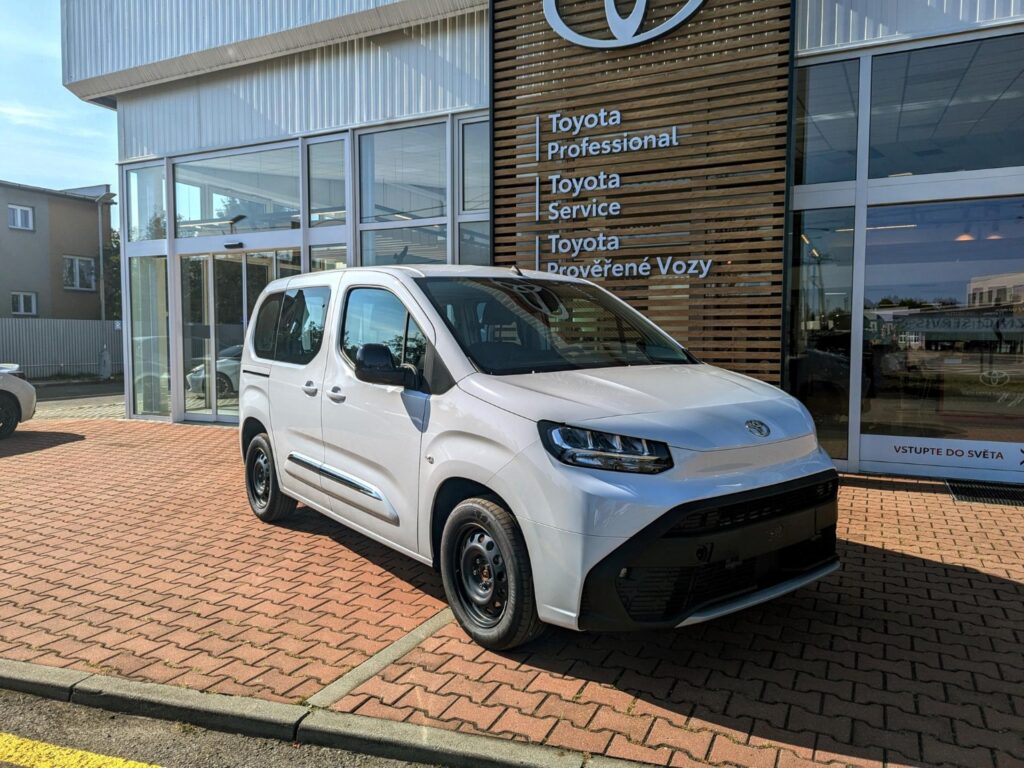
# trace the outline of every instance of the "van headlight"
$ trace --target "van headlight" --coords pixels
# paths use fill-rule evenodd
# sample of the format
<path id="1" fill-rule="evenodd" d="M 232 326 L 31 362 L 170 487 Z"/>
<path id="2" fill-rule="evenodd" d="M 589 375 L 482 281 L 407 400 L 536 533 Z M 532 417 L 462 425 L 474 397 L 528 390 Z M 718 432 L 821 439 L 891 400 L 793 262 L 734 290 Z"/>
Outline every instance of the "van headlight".
<path id="1" fill-rule="evenodd" d="M 539 427 L 542 442 L 549 453 L 562 462 L 569 465 L 613 471 L 654 474 L 669 470 L 673 465 L 668 447 L 665 443 L 564 425 L 541 420 Z"/>

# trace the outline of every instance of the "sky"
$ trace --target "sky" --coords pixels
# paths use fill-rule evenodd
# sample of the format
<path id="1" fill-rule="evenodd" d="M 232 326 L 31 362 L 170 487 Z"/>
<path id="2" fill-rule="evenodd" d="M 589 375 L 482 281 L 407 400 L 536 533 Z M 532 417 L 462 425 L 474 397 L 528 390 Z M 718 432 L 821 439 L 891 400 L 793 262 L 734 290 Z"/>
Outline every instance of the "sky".
<path id="1" fill-rule="evenodd" d="M 115 112 L 80 100 L 62 85 L 61 58 L 60 0 L 0 0 L 0 108 L 0 180 L 57 189 L 106 184 L 117 192 L 117 137 Z"/>

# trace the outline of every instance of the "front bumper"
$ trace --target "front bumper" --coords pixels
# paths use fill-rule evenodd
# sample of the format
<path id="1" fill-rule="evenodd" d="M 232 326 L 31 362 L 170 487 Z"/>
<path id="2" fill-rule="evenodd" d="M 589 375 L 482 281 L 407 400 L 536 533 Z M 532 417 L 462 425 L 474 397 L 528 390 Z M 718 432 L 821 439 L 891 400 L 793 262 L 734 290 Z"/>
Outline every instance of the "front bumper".
<path id="1" fill-rule="evenodd" d="M 683 504 L 670 510 L 610 553 L 589 571 L 584 582 L 578 624 L 581 630 L 609 630 L 670 628 L 703 621 L 771 599 L 827 575 L 838 567 L 836 539 L 838 477 L 834 469 L 780 484 Z"/>

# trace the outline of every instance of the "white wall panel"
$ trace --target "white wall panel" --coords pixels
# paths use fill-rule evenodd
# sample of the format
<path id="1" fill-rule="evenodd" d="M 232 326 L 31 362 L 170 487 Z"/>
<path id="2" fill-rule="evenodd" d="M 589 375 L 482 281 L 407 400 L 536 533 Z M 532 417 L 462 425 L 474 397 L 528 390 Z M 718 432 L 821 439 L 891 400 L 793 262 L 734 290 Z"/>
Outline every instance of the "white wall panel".
<path id="1" fill-rule="evenodd" d="M 990 25 L 1024 21 L 1024 0 L 797 0 L 797 52 L 807 54 L 873 43 L 891 42 L 910 38 L 952 33 Z"/>
<path id="2" fill-rule="evenodd" d="M 64 51 L 64 82 L 71 82 L 283 31 L 387 5 L 397 0 L 289 0 L 285 2 L 260 0 L 62 0 Z"/>
<path id="3" fill-rule="evenodd" d="M 459 109 L 486 108 L 489 101 L 489 33 L 486 12 L 475 12 L 372 38 L 350 41 L 187 80 L 123 94 L 118 99 L 120 158 L 126 160 L 262 142 L 303 134 Z"/>

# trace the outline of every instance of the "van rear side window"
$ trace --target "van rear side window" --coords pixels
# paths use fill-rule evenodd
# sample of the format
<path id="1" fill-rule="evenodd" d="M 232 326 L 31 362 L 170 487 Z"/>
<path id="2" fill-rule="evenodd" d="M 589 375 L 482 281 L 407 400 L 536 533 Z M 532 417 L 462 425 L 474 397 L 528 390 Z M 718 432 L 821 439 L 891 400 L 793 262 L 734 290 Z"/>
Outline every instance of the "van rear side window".
<path id="1" fill-rule="evenodd" d="M 276 293 L 267 297 L 261 305 L 256 321 L 253 337 L 253 348 L 255 356 L 266 359 L 273 359 L 282 299 L 284 294 Z"/>
<path id="2" fill-rule="evenodd" d="M 290 290 L 285 294 L 281 309 L 275 348 L 274 359 L 281 362 L 304 365 L 312 361 L 320 350 L 323 338 L 327 309 L 330 299 L 330 289 L 326 287 L 307 288 Z"/>

